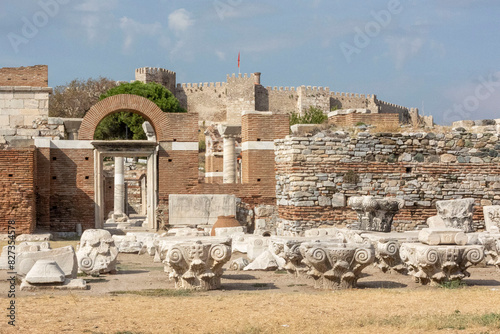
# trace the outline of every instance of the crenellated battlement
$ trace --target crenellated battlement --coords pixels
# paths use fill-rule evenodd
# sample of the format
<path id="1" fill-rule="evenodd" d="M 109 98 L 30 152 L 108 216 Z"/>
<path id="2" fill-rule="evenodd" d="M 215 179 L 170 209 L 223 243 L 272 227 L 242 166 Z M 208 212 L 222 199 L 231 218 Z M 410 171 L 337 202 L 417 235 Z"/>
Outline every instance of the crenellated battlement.
<path id="1" fill-rule="evenodd" d="M 144 68 L 139 68 L 135 70 L 135 73 L 138 74 L 151 74 L 155 75 L 158 74 L 163 73 L 171 75 L 175 75 L 176 73 L 172 71 L 165 69 L 161 68 L 143 67 Z"/>
<path id="2" fill-rule="evenodd" d="M 331 95 L 334 98 L 344 97 L 348 98 L 352 98 L 371 99 L 376 99 L 376 95 L 374 94 L 364 94 L 354 93 L 336 92 L 332 92 Z"/>
<path id="3" fill-rule="evenodd" d="M 385 106 L 394 108 L 398 109 L 402 109 L 405 110 L 410 111 L 410 108 L 395 104 L 386 102 L 384 101 L 378 100 L 378 102 L 381 107 Z"/>
<path id="4" fill-rule="evenodd" d="M 221 88 L 225 86 L 226 84 L 227 83 L 215 82 L 209 82 L 211 83 L 206 82 L 204 83 L 179 83 L 177 84 L 177 88 L 188 88 L 186 89 L 195 88 Z"/>
<path id="5" fill-rule="evenodd" d="M 249 73 L 251 74 L 245 73 L 241 73 L 237 74 L 233 73 L 231 75 L 227 74 L 227 79 L 228 81 L 232 79 L 232 80 L 239 79 L 254 79 L 255 77 L 255 73 Z"/>
<path id="6" fill-rule="evenodd" d="M 273 86 L 275 87 L 267 86 L 266 89 L 269 92 L 287 92 L 287 91 L 291 92 L 295 92 L 296 90 L 296 88 L 294 87 L 282 87 Z"/>

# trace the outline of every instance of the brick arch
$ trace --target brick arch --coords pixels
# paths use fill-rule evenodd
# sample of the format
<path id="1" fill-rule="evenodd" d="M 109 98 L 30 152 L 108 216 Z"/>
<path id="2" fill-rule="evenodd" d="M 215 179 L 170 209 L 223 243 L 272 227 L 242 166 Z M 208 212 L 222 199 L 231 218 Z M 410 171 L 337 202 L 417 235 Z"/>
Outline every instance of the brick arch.
<path id="1" fill-rule="evenodd" d="M 123 111 L 132 112 L 140 115 L 150 122 L 154 129 L 157 141 L 172 141 L 172 136 L 169 119 L 166 114 L 155 104 L 149 100 L 141 96 L 126 94 L 121 94 L 106 98 L 93 106 L 84 117 L 81 124 L 78 136 L 80 140 L 93 140 L 96 127 L 104 118 L 114 113 Z"/>

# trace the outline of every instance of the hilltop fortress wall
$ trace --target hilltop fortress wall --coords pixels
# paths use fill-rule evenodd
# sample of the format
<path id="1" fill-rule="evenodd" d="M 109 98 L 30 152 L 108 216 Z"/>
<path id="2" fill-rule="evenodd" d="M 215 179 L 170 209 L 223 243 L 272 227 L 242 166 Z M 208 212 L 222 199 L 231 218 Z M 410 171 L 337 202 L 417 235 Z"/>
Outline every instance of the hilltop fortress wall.
<path id="1" fill-rule="evenodd" d="M 241 111 L 266 111 L 270 110 L 276 113 L 290 114 L 294 112 L 302 114 L 311 107 L 319 108 L 326 113 L 336 109 L 368 109 L 372 114 L 385 113 L 399 114 L 400 123 L 409 123 L 418 119 L 418 109 L 412 109 L 378 100 L 375 94 L 364 94 L 337 92 L 330 91 L 328 87 L 305 86 L 293 87 L 266 87 L 261 84 L 261 73 L 227 75 L 226 82 L 187 83 L 177 84 L 175 72 L 157 68 L 141 68 L 136 70 L 136 80 L 144 82 L 156 82 L 161 84 L 172 91 L 183 107 L 191 112 L 200 114 L 200 122 L 213 123 L 224 123 L 234 125 L 241 125 Z"/>

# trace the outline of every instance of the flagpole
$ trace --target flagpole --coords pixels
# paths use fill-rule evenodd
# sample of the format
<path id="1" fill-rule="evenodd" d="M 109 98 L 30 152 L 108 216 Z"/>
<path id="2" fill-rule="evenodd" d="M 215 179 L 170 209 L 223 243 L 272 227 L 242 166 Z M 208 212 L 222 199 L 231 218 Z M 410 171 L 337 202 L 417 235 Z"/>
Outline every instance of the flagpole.
<path id="1" fill-rule="evenodd" d="M 238 54 L 238 68 L 239 76 L 241 74 L 240 69 L 240 51 Z"/>

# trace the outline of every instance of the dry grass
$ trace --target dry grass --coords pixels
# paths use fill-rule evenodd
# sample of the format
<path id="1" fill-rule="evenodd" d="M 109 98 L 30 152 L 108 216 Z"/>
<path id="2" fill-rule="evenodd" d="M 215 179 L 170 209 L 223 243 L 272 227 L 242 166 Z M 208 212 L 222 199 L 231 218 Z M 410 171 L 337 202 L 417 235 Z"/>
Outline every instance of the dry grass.
<path id="1" fill-rule="evenodd" d="M 94 297 L 79 295 L 22 297 L 17 299 L 18 311 L 18 327 L 14 330 L 2 326 L 1 333 L 389 333 L 500 333 L 500 291 L 471 288 L 451 290 L 387 290 L 383 289 L 324 292 L 316 294 L 249 293 L 227 296 L 210 292 L 193 293 L 186 296 L 150 291 L 146 295 L 127 295 Z M 7 299 L 0 299 L 1 309 L 6 303 Z"/>

